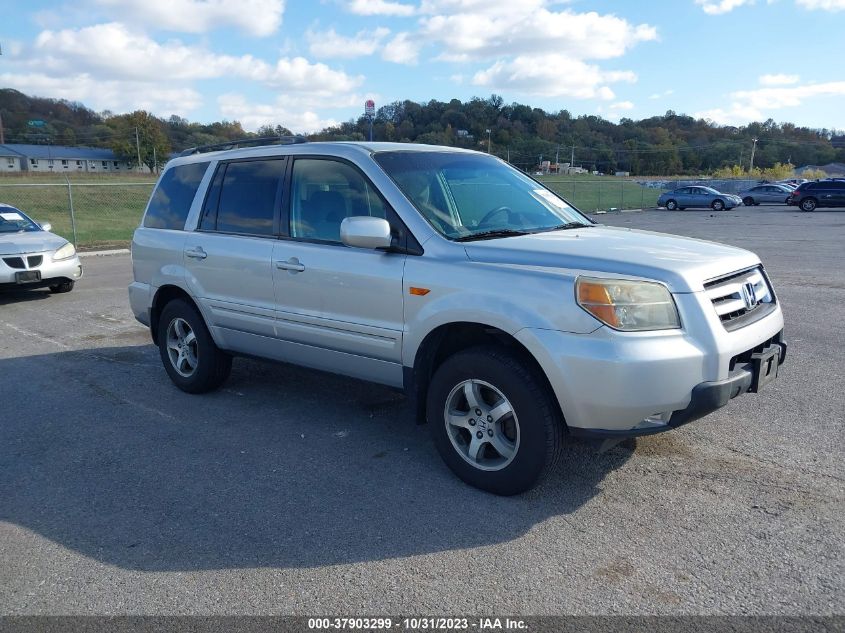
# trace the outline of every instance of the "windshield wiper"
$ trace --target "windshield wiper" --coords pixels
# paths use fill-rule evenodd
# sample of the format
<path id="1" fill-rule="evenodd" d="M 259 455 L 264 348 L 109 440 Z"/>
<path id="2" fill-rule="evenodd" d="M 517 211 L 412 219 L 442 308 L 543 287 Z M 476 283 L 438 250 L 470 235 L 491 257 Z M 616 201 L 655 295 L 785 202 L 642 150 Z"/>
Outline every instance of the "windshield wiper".
<path id="1" fill-rule="evenodd" d="M 537 232 L 547 232 L 559 230 L 565 230 L 578 228 L 595 226 L 594 224 L 590 224 L 574 221 L 576 222 L 570 222 L 550 227 L 546 227 L 538 230 Z"/>
<path id="2" fill-rule="evenodd" d="M 511 229 L 495 229 L 458 237 L 453 240 L 459 242 L 499 238 L 504 237 L 526 235 L 530 233 L 530 231 Z"/>

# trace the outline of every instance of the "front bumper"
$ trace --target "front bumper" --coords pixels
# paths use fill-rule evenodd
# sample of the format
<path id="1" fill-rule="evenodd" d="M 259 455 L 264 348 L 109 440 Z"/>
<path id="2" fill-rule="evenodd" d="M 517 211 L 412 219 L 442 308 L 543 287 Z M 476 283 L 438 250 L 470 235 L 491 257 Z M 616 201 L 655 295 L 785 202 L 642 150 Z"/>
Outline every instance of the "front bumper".
<path id="1" fill-rule="evenodd" d="M 687 330 L 622 334 L 603 327 L 588 335 L 525 328 L 515 336 L 537 360 L 552 387 L 571 434 L 611 437 L 644 435 L 668 430 L 702 417 L 727 404 L 730 399 L 755 387 L 752 355 L 774 345 L 780 351 L 777 366 L 784 361 L 786 346 L 782 338 L 783 320 L 780 309 L 747 326 L 732 332 L 725 331 L 707 299 L 696 293 L 676 296 L 683 321 L 689 326 Z"/>
<path id="2" fill-rule="evenodd" d="M 9 256 L 0 256 L 0 288 L 10 289 L 17 288 L 24 289 L 50 286 L 65 281 L 78 281 L 83 275 L 83 268 L 77 255 L 73 257 L 58 261 L 51 260 L 52 252 L 45 253 L 32 253 Z M 16 279 L 16 273 L 37 271 L 41 279 L 19 283 Z M 3 257 L 20 257 L 24 263 L 24 268 L 13 267 L 7 264 Z M 42 256 L 42 262 L 36 266 L 29 267 L 27 257 Z"/>
<path id="3" fill-rule="evenodd" d="M 656 423 L 625 430 L 570 428 L 571 435 L 594 438 L 633 437 L 656 434 L 670 430 L 699 419 L 725 406 L 732 399 L 752 390 L 755 383 L 755 372 L 759 371 L 751 361 L 734 367 L 728 379 L 720 381 L 703 382 L 695 386 L 692 391 L 689 405 L 681 410 L 674 411 L 669 419 L 664 424 Z M 782 365 L 786 357 L 787 343 L 781 340 L 763 348 L 762 353 L 778 351 L 777 365 Z"/>

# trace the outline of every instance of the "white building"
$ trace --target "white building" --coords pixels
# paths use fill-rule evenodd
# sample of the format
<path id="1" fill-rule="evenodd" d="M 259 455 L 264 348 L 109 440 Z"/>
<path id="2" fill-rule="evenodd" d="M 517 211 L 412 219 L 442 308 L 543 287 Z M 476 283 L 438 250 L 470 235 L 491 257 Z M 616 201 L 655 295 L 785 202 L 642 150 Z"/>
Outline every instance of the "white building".
<path id="1" fill-rule="evenodd" d="M 137 169 L 125 161 L 118 159 L 111 150 L 85 147 L 73 147 L 49 145 L 17 144 L 0 145 L 0 173 L 30 172 L 45 173 L 118 173 L 137 172 Z"/>

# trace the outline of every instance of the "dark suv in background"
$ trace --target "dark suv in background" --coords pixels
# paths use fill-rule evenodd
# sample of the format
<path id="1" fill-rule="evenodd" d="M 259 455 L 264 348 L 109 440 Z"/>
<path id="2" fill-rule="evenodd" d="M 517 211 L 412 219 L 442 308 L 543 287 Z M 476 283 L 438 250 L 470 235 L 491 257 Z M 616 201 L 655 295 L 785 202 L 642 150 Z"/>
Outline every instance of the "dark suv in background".
<path id="1" fill-rule="evenodd" d="M 794 191 L 788 200 L 788 204 L 798 206 L 804 211 L 809 212 L 813 211 L 818 207 L 845 207 L 845 179 L 826 179 L 803 183 Z"/>

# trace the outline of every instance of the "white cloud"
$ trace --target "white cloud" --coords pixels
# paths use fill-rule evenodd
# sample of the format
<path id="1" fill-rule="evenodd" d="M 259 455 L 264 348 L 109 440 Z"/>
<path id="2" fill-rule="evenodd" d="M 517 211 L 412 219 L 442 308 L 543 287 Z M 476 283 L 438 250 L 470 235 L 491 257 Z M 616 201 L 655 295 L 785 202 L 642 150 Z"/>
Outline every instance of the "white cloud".
<path id="1" fill-rule="evenodd" d="M 674 93 L 674 89 L 668 89 L 661 93 L 656 93 L 649 95 L 648 99 L 655 100 L 660 99 L 671 95 Z"/>
<path id="2" fill-rule="evenodd" d="M 710 0 L 695 0 L 696 4 L 701 5 L 704 12 L 711 15 L 715 15 L 727 13 L 746 4 L 753 4 L 755 0 L 720 0 L 716 1 Z"/>
<path id="3" fill-rule="evenodd" d="M 780 109 L 800 106 L 806 99 L 836 96 L 845 96 L 845 81 L 837 81 L 786 87 L 775 87 L 733 92 L 731 96 L 732 102 L 728 108 L 718 108 L 698 112 L 693 116 L 710 119 L 720 124 L 742 124 L 754 121 L 762 121 L 771 117 L 773 112 Z"/>
<path id="4" fill-rule="evenodd" d="M 498 61 L 490 67 L 475 74 L 472 81 L 473 85 L 482 86 L 502 91 L 509 90 L 540 96 L 553 97 L 597 98 L 611 101 L 614 97 L 614 92 L 605 84 L 620 82 L 636 82 L 636 75 L 628 71 L 605 71 L 598 67 L 563 55 L 552 54 L 543 56 L 519 56 L 510 61 Z"/>
<path id="5" fill-rule="evenodd" d="M 577 59 L 607 59 L 620 56 L 637 43 L 657 39 L 656 29 L 646 24 L 635 25 L 613 15 L 601 15 L 595 12 L 577 13 L 567 10 L 558 12 L 550 11 L 539 2 L 498 2 L 480 3 L 475 1 L 437 0 L 423 6 L 424 10 L 455 8 L 451 11 L 435 14 L 421 19 L 421 37 L 438 45 L 441 50 L 440 59 L 455 61 L 494 59 L 505 56 L 534 54 L 545 55 L 551 51 Z"/>
<path id="6" fill-rule="evenodd" d="M 111 110 L 115 112 L 128 112 L 141 109 L 165 115 L 174 114 L 186 116 L 203 104 L 203 96 L 193 88 L 168 85 L 154 85 L 144 82 L 112 80 L 104 80 L 85 73 L 73 74 L 57 77 L 28 72 L 26 73 L 0 73 L 0 85 L 16 89 L 31 95 L 79 101 L 96 111 Z"/>
<path id="7" fill-rule="evenodd" d="M 338 124 L 336 120 L 329 118 L 323 118 L 314 110 L 280 97 L 273 104 L 259 104 L 239 94 L 225 94 L 218 97 L 217 101 L 220 112 L 223 117 L 239 121 L 246 130 L 253 131 L 264 125 L 281 125 L 296 133 L 308 133 L 318 131 L 330 126 Z"/>
<path id="8" fill-rule="evenodd" d="M 281 25 L 286 0 L 93 0 L 96 4 L 109 9 L 114 9 L 120 19 L 153 28 L 190 33 L 202 33 L 221 27 L 234 27 L 255 36 L 269 36 L 276 32 Z"/>
<path id="9" fill-rule="evenodd" d="M 399 33 L 389 42 L 385 46 L 382 53 L 382 58 L 387 61 L 399 64 L 413 65 L 417 63 L 422 43 L 407 32 Z"/>
<path id="10" fill-rule="evenodd" d="M 797 4 L 808 10 L 823 10 L 835 12 L 845 10 L 845 0 L 797 0 Z"/>
<path id="11" fill-rule="evenodd" d="M 621 102 L 616 102 L 610 105 L 608 109 L 617 111 L 622 110 L 631 110 L 636 106 L 630 101 L 619 101 Z"/>
<path id="12" fill-rule="evenodd" d="M 282 57 L 272 63 L 249 55 L 235 56 L 217 54 L 204 47 L 186 45 L 177 40 L 160 43 L 145 35 L 133 32 L 121 24 L 111 23 L 82 28 L 41 32 L 32 46 L 24 46 L 8 58 L 5 84 L 26 92 L 83 101 L 93 108 L 121 111 L 142 108 L 158 113 L 184 115 L 203 104 L 193 81 L 223 78 L 246 80 L 262 84 L 293 98 L 320 100 L 334 105 L 347 99 L 365 79 L 361 76 L 352 76 L 321 63 L 314 63 L 302 57 Z"/>
<path id="13" fill-rule="evenodd" d="M 400 17 L 406 17 L 414 14 L 416 10 L 414 6 L 401 3 L 383 0 L 351 0 L 348 5 L 348 9 L 351 13 L 368 16 L 376 15 Z"/>
<path id="14" fill-rule="evenodd" d="M 306 40 L 309 44 L 309 50 L 312 55 L 319 58 L 352 58 L 371 55 L 375 52 L 390 32 L 387 28 L 379 27 L 372 31 L 360 31 L 352 37 L 346 37 L 338 34 L 333 28 L 323 32 L 307 31 L 305 35 Z"/>
<path id="15" fill-rule="evenodd" d="M 799 75 L 776 74 L 767 74 L 759 77 L 759 83 L 764 86 L 775 86 L 796 84 L 800 79 Z"/>

